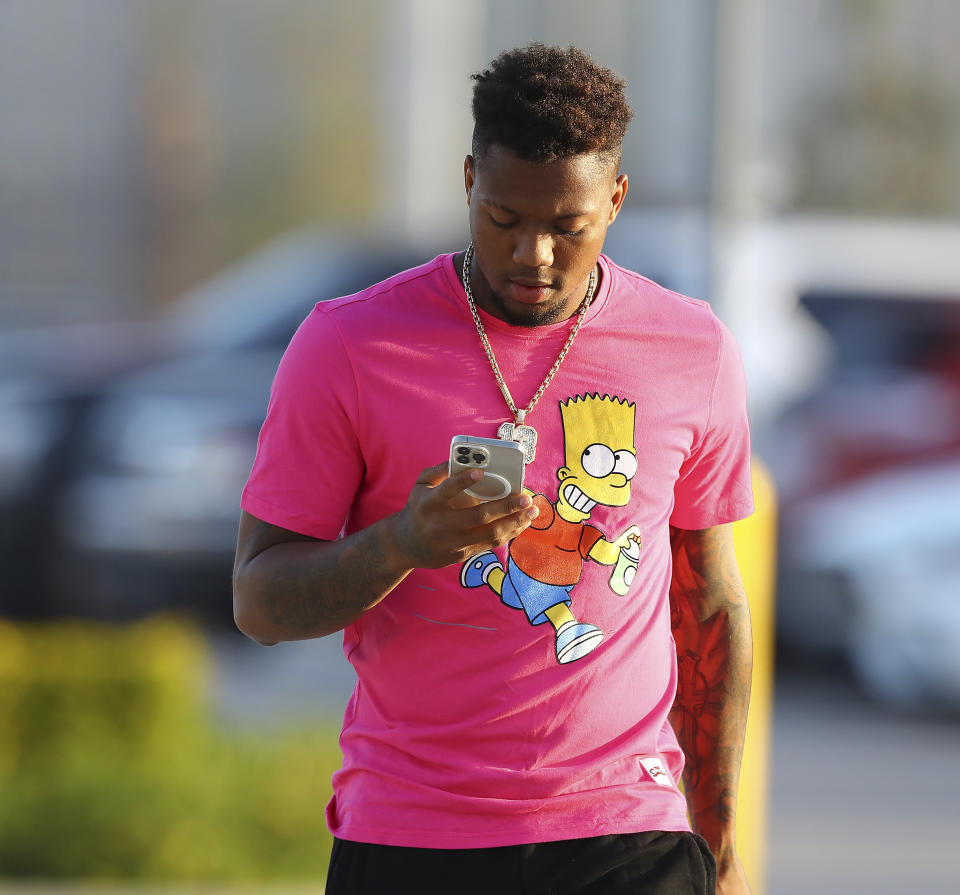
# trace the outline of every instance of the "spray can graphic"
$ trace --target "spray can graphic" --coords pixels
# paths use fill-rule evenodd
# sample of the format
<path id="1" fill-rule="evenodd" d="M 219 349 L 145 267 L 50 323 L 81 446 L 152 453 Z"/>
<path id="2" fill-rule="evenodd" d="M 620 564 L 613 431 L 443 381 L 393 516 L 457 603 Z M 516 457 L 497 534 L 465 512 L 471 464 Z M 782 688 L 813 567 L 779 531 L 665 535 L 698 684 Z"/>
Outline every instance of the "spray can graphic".
<path id="1" fill-rule="evenodd" d="M 631 538 L 626 546 L 621 548 L 617 562 L 609 581 L 611 589 L 619 595 L 623 596 L 627 594 L 637 571 L 640 552 L 640 541 Z"/>

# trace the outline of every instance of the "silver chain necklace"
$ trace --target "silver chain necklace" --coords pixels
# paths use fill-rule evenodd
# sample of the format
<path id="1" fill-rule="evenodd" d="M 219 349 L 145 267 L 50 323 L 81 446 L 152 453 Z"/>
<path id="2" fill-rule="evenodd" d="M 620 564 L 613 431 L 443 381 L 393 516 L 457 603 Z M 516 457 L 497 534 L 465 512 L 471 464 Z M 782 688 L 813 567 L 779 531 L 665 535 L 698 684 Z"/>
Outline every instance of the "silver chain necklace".
<path id="1" fill-rule="evenodd" d="M 498 428 L 498 439 L 519 442 L 524 449 L 526 462 L 531 463 L 535 459 L 537 434 L 533 427 L 525 424 L 526 417 L 533 409 L 555 375 L 571 346 L 593 299 L 596 285 L 596 266 L 591 270 L 588 287 L 573 327 L 551 368 L 526 407 L 522 410 L 517 407 L 501 372 L 477 309 L 472 289 L 470 268 L 474 253 L 472 241 L 463 257 L 462 279 L 469 306 L 482 344 L 498 385 L 508 407 L 514 417 L 514 422 L 505 422 Z"/>

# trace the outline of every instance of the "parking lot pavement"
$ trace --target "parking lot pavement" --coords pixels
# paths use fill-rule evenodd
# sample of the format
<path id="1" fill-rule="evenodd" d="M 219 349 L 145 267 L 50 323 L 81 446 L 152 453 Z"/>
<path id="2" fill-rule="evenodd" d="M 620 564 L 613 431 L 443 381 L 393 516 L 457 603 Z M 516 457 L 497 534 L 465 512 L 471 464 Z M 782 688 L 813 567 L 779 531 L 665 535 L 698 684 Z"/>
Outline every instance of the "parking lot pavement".
<path id="1" fill-rule="evenodd" d="M 775 705 L 769 848 L 769 895 L 888 895 L 956 893 L 960 834 L 960 716 L 932 718 L 892 713 L 866 702 L 843 676 L 792 672 L 778 676 Z"/>
<path id="2" fill-rule="evenodd" d="M 266 731 L 279 728 L 292 721 L 302 722 L 311 717 L 338 725 L 357 678 L 343 654 L 341 633 L 311 640 L 279 643 L 265 648 L 236 631 L 222 631 L 211 637 L 214 659 L 214 698 L 219 716 L 228 723 L 256 727 Z"/>

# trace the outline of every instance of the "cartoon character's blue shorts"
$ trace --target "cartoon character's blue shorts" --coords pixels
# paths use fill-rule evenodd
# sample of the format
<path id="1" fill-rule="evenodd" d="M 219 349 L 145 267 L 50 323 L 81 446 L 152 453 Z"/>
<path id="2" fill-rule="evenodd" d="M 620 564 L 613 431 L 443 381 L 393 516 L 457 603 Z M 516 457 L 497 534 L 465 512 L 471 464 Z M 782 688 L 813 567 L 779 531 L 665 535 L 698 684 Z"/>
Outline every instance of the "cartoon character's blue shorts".
<path id="1" fill-rule="evenodd" d="M 562 603 L 569 606 L 571 602 L 569 594 L 575 584 L 566 586 L 547 584 L 534 579 L 517 567 L 512 558 L 509 558 L 505 577 L 502 586 L 501 599 L 507 605 L 516 609 L 523 609 L 532 625 L 539 625 L 547 621 L 546 610 Z"/>

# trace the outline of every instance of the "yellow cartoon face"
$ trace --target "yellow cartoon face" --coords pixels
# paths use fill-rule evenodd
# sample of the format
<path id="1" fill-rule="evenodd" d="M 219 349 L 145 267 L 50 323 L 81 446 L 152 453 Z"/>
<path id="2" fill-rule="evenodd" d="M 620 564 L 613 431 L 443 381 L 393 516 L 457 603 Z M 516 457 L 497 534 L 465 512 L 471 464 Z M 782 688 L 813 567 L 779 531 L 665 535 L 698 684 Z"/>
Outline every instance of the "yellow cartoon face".
<path id="1" fill-rule="evenodd" d="M 557 471 L 560 482 L 558 508 L 565 511 L 565 517 L 587 518 L 596 504 L 621 507 L 630 500 L 630 482 L 638 470 L 634 442 L 635 404 L 611 396 L 587 395 L 578 396 L 560 404 L 565 444 L 565 465 Z"/>

